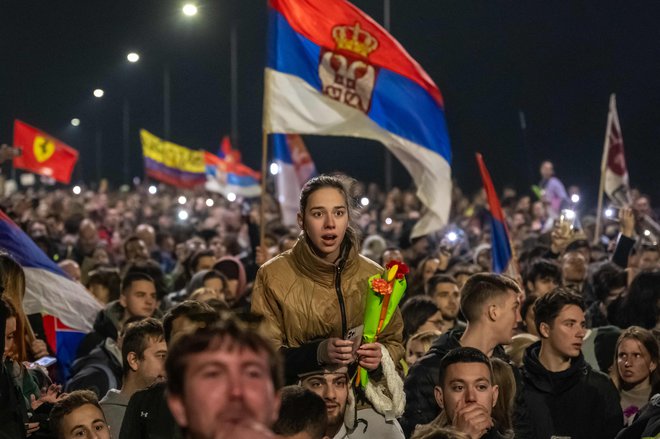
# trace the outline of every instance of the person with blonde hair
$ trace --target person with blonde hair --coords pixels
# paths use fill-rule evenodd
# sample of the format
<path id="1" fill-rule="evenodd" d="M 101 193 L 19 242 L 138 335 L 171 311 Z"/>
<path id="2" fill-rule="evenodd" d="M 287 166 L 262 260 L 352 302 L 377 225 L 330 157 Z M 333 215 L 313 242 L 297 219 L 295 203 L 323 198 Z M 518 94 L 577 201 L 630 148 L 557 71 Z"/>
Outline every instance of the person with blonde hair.
<path id="1" fill-rule="evenodd" d="M 619 337 L 615 346 L 614 365 L 611 370 L 610 376 L 619 392 L 621 406 L 624 416 L 624 425 L 630 425 L 639 410 L 648 403 L 651 396 L 660 391 L 660 373 L 658 369 L 660 362 L 660 356 L 658 342 L 650 331 L 638 326 L 631 326 L 623 331 Z"/>

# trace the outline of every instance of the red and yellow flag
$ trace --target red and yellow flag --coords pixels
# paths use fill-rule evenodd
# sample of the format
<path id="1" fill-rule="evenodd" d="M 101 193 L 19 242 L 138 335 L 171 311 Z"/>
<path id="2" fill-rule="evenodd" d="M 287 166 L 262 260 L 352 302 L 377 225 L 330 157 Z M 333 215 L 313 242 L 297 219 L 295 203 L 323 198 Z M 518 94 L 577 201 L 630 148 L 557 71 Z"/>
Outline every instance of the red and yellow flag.
<path id="1" fill-rule="evenodd" d="M 72 172 L 78 159 L 78 151 L 50 135 L 17 119 L 14 123 L 14 132 L 13 145 L 21 150 L 21 155 L 14 158 L 14 167 L 27 170 L 33 173 L 50 177 L 59 182 L 69 184 Z"/>

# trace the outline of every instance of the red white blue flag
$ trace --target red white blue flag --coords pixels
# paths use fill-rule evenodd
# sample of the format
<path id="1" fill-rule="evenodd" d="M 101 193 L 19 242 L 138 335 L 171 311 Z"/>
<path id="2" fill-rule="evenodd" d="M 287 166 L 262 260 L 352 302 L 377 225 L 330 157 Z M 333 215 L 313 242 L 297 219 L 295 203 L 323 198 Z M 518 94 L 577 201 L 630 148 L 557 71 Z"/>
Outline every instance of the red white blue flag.
<path id="1" fill-rule="evenodd" d="M 438 88 L 423 69 L 388 32 L 356 7 L 344 0 L 269 0 L 269 42 L 267 66 L 265 70 L 264 129 L 267 133 L 289 133 L 361 137 L 380 141 L 398 158 L 410 173 L 417 186 L 417 195 L 427 208 L 427 212 L 414 227 L 413 238 L 439 230 L 448 220 L 451 195 L 451 152 L 445 119 L 443 98 Z"/>
<path id="2" fill-rule="evenodd" d="M 510 268 L 510 264 L 512 260 L 512 252 L 505 218 L 496 192 L 489 173 L 486 167 L 481 154 L 477 153 L 476 156 L 489 207 L 491 223 L 491 244 L 493 271 L 497 273 L 504 273 Z"/>
<path id="3" fill-rule="evenodd" d="M 101 304 L 80 284 L 70 279 L 61 268 L 52 261 L 4 212 L 0 211 L 0 249 L 8 253 L 23 267 L 26 281 L 26 291 L 23 300 L 23 308 L 26 315 L 40 314 L 44 316 L 44 327 L 49 345 L 56 353 L 60 367 L 65 369 L 72 362 L 79 343 L 84 335 L 91 331 L 95 317 L 102 308 Z"/>

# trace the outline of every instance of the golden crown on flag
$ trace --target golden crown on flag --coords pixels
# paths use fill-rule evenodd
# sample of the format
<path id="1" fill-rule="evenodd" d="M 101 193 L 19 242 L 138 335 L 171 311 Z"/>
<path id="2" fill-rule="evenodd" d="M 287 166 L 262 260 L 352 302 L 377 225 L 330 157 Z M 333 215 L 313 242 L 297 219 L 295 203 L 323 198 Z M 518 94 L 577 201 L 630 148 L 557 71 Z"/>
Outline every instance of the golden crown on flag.
<path id="1" fill-rule="evenodd" d="M 344 50 L 356 53 L 366 58 L 372 52 L 378 48 L 378 40 L 369 33 L 361 29 L 360 25 L 356 22 L 354 26 L 337 26 L 332 29 L 332 36 L 336 43 L 336 48 L 340 50 Z"/>

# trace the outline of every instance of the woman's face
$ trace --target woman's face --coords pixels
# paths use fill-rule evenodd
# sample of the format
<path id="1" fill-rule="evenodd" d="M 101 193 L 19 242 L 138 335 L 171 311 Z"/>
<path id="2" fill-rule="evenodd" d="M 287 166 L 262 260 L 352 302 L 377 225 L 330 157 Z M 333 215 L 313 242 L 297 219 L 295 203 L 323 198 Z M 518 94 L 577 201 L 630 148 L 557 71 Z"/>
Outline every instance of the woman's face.
<path id="1" fill-rule="evenodd" d="M 410 366 L 414 365 L 420 358 L 424 356 L 426 352 L 424 346 L 422 342 L 418 340 L 409 340 L 407 344 L 406 351 L 406 363 Z"/>
<path id="2" fill-rule="evenodd" d="M 658 365 L 651 361 L 650 355 L 647 350 L 638 340 L 631 338 L 626 338 L 620 344 L 617 351 L 617 364 L 619 375 L 624 382 L 630 385 L 635 385 L 643 382 L 648 379 L 650 375 Z"/>
<path id="3" fill-rule="evenodd" d="M 337 188 L 326 187 L 317 190 L 309 196 L 304 213 L 298 215 L 299 226 L 303 229 L 318 255 L 323 259 L 334 264 L 340 255 L 341 245 L 348 227 L 349 220 L 347 203 L 343 195 Z"/>
<path id="4" fill-rule="evenodd" d="M 441 261 L 437 258 L 431 258 L 425 262 L 423 270 L 422 277 L 424 284 L 426 284 L 430 278 L 434 275 L 435 271 L 439 268 Z"/>
<path id="5" fill-rule="evenodd" d="M 430 317 L 417 329 L 416 333 L 419 333 L 429 331 L 444 331 L 444 323 L 443 317 L 440 311 L 438 311 Z"/>

